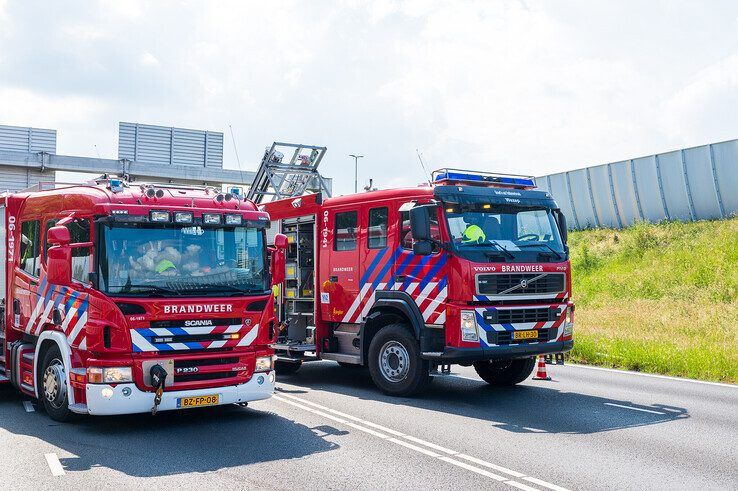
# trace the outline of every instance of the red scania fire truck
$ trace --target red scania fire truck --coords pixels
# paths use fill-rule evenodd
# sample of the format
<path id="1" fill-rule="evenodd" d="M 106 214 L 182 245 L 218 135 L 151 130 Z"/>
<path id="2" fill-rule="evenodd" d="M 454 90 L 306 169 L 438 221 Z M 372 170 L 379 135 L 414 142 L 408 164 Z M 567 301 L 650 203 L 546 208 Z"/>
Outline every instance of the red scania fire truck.
<path id="1" fill-rule="evenodd" d="M 214 188 L 130 183 L 123 179 L 105 178 L 83 185 L 41 184 L 28 190 L 0 196 L 0 229 L 4 235 L 0 242 L 5 258 L 1 275 L 4 299 L 0 342 L 0 381 L 11 383 L 24 394 L 40 400 L 51 418 L 63 421 L 77 414 L 110 415 L 246 402 L 271 397 L 274 387 L 273 351 L 269 346 L 275 337 L 273 298 L 265 235 L 270 221 L 252 202 Z M 281 251 L 273 250 L 271 270 L 280 272 Z"/>
<path id="2" fill-rule="evenodd" d="M 276 347 L 278 373 L 295 372 L 304 361 L 314 359 L 333 360 L 344 366 L 367 365 L 375 385 L 388 394 L 407 395 L 422 389 L 439 367 L 448 371 L 448 364 L 473 365 L 482 379 L 495 386 L 520 383 L 532 373 L 536 355 L 562 353 L 573 348 L 573 307 L 565 217 L 549 194 L 536 188 L 532 177 L 442 169 L 433 173 L 432 185 L 408 189 L 393 189 L 325 199 L 319 194 L 281 199 L 262 206 L 278 224 L 271 229 L 287 235 L 285 283 L 279 298 L 281 330 Z"/>

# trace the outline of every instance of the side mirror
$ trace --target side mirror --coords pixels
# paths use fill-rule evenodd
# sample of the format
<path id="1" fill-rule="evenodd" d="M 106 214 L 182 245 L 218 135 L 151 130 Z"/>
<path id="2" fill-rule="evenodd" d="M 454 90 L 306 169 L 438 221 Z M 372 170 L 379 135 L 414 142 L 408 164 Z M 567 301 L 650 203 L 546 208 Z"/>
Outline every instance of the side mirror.
<path id="1" fill-rule="evenodd" d="M 416 241 L 426 241 L 431 239 L 430 218 L 427 206 L 417 206 L 409 210 L 410 218 L 410 226 L 413 238 Z"/>
<path id="2" fill-rule="evenodd" d="M 433 250 L 433 243 L 428 240 L 424 240 L 420 241 L 415 241 L 413 244 L 413 254 L 421 256 L 427 256 L 432 254 Z"/>
<path id="3" fill-rule="evenodd" d="M 275 235 L 274 242 L 274 246 L 278 249 L 280 249 L 284 251 L 288 246 L 288 239 L 286 235 L 279 233 Z"/>
<path id="4" fill-rule="evenodd" d="M 54 245 L 65 245 L 69 244 L 71 240 L 70 233 L 68 228 L 64 226 L 55 226 L 50 228 L 47 232 L 47 243 Z"/>
<path id="5" fill-rule="evenodd" d="M 285 276 L 285 251 L 288 246 L 288 239 L 286 235 L 282 234 L 276 234 L 274 241 L 274 247 L 271 251 L 271 267 L 272 285 L 278 285 L 284 282 Z"/>
<path id="6" fill-rule="evenodd" d="M 559 231 L 562 239 L 563 244 L 566 245 L 568 240 L 568 229 L 565 214 L 560 210 L 556 210 L 556 213 Z"/>
<path id="7" fill-rule="evenodd" d="M 65 286 L 71 285 L 72 277 L 71 256 L 73 255 L 68 243 L 63 245 L 55 245 L 48 250 L 47 265 L 47 279 L 50 284 Z M 62 228 L 67 230 L 67 241 L 69 236 L 68 231 L 65 227 L 53 227 L 50 232 L 55 228 Z"/>

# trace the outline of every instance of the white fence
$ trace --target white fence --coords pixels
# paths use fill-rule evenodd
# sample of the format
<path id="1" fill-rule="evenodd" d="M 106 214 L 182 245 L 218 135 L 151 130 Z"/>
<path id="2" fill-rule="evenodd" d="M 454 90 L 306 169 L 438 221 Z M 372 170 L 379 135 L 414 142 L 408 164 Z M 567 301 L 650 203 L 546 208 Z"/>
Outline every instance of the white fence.
<path id="1" fill-rule="evenodd" d="M 738 140 L 727 141 L 590 167 L 536 178 L 538 187 L 551 193 L 566 216 L 571 229 L 580 229 L 598 227 L 623 228 L 638 220 L 657 222 L 665 219 L 686 221 L 705 219 L 718 219 L 738 214 Z"/>

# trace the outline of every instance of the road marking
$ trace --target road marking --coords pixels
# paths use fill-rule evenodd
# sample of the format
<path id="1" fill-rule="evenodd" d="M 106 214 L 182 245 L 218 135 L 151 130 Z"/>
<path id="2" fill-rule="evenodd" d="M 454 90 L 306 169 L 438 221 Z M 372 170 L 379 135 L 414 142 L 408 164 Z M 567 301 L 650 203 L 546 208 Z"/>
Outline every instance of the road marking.
<path id="1" fill-rule="evenodd" d="M 550 483 L 541 480 L 533 477 L 528 476 L 522 478 L 525 479 L 525 480 L 556 491 L 567 491 L 566 489 Z"/>
<path id="2" fill-rule="evenodd" d="M 48 465 L 51 471 L 53 476 L 61 476 L 65 474 L 65 472 L 59 460 L 57 455 L 54 453 L 46 453 L 44 455 Z"/>
<path id="3" fill-rule="evenodd" d="M 586 365 L 576 364 L 571 363 L 563 366 L 578 368 L 593 370 L 604 371 L 614 373 L 630 375 L 636 375 L 645 377 L 656 378 L 674 381 L 694 383 L 699 384 L 733 388 L 738 388 L 738 385 L 733 384 L 707 381 L 699 380 L 655 374 L 632 371 Z"/>
<path id="4" fill-rule="evenodd" d="M 660 415 L 664 415 L 667 413 L 651 410 L 645 409 L 629 406 L 612 403 L 606 402 L 603 404 L 606 405 L 622 408 L 639 411 L 654 414 Z"/>
<path id="5" fill-rule="evenodd" d="M 348 426 L 430 457 L 434 458 L 505 484 L 521 489 L 532 491 L 539 491 L 525 484 L 491 472 L 485 469 L 492 469 L 516 478 L 524 479 L 531 483 L 556 491 L 568 491 L 564 488 L 527 475 L 482 460 L 398 431 L 307 400 L 283 393 L 272 397 L 279 401 Z M 473 465 L 458 459 L 462 459 L 478 465 Z"/>
<path id="6" fill-rule="evenodd" d="M 36 410 L 31 402 L 32 401 L 23 401 L 23 405 L 26 412 L 33 412 Z"/>

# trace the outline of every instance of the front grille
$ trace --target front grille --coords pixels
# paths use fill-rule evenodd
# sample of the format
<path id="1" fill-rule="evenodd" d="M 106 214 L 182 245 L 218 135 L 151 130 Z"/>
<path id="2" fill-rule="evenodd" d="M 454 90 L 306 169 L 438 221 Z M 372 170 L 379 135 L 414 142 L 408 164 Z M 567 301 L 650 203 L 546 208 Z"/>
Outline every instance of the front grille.
<path id="1" fill-rule="evenodd" d="M 479 294 L 484 295 L 525 295 L 548 294 L 560 293 L 564 291 L 565 283 L 565 275 L 561 273 L 506 273 L 504 274 L 481 274 L 477 276 L 477 289 Z M 527 285 L 525 287 L 521 286 L 523 282 Z M 511 289 L 514 289 L 506 293 L 501 293 Z"/>
<path id="2" fill-rule="evenodd" d="M 512 335 L 513 331 L 487 331 L 487 345 L 494 345 L 525 344 L 540 342 L 547 342 L 555 338 L 557 331 L 556 329 L 540 329 L 538 332 L 538 337 L 531 339 L 519 339 L 513 340 Z"/>
<path id="3" fill-rule="evenodd" d="M 239 318 L 210 318 L 206 319 L 199 319 L 195 321 L 175 320 L 163 320 L 153 321 L 149 324 L 151 328 L 161 328 L 184 327 L 208 327 L 213 326 L 236 325 L 241 324 L 242 320 Z M 188 326 L 187 321 L 192 324 Z"/>
<path id="4" fill-rule="evenodd" d="M 197 373 L 179 374 L 175 374 L 175 382 L 186 382 L 201 381 L 219 379 L 231 378 L 237 376 L 237 372 L 225 371 L 221 372 L 213 372 Z"/>
<path id="5" fill-rule="evenodd" d="M 238 357 L 221 357 L 217 358 L 191 359 L 180 360 L 176 358 L 174 364 L 175 369 L 180 368 L 186 368 L 219 365 L 234 364 L 238 363 L 239 359 Z"/>
<path id="6" fill-rule="evenodd" d="M 527 323 L 544 322 L 557 320 L 561 314 L 560 308 L 554 307 L 545 307 L 543 308 L 527 308 L 505 309 L 494 309 L 486 310 L 483 315 L 484 320 L 489 324 L 504 324 Z"/>

